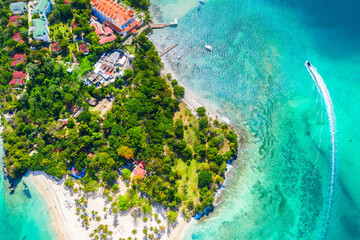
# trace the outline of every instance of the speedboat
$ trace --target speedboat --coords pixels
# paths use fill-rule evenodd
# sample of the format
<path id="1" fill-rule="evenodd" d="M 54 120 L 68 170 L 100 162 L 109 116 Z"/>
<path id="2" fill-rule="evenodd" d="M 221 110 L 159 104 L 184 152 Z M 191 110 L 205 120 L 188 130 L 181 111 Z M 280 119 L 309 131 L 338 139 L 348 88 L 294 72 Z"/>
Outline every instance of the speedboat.
<path id="1" fill-rule="evenodd" d="M 204 4 L 205 4 L 205 1 L 203 0 L 199 0 L 199 3 Z"/>
<path id="2" fill-rule="evenodd" d="M 311 65 L 312 64 L 308 61 L 306 61 L 306 64 L 309 68 Z"/>
<path id="3" fill-rule="evenodd" d="M 200 3 L 197 7 L 198 12 L 199 11 L 201 6 L 201 5 Z"/>
<path id="4" fill-rule="evenodd" d="M 212 51 L 213 50 L 212 46 L 208 45 L 205 45 L 205 47 L 208 51 Z"/>

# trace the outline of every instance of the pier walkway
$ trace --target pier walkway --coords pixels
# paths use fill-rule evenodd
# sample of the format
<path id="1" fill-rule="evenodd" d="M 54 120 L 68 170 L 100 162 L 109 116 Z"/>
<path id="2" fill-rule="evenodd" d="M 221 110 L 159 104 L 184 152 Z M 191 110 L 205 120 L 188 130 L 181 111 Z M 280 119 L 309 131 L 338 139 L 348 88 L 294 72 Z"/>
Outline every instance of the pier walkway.
<path id="1" fill-rule="evenodd" d="M 150 24 L 149 27 L 153 29 L 158 29 L 170 26 L 170 24 Z"/>
<path id="2" fill-rule="evenodd" d="M 171 50 L 176 47 L 179 43 L 176 43 L 174 44 L 163 51 L 158 55 L 161 57 Z"/>
<path id="3" fill-rule="evenodd" d="M 175 18 L 173 22 L 167 23 L 151 24 L 149 24 L 149 27 L 153 29 L 160 29 L 166 27 L 176 27 L 178 24 L 177 18 Z"/>

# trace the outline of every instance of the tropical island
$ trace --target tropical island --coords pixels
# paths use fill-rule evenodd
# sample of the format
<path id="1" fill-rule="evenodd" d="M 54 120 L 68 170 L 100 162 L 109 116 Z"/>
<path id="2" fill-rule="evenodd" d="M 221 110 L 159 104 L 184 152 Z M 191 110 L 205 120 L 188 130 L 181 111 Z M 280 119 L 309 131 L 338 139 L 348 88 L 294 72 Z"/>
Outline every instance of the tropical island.
<path id="1" fill-rule="evenodd" d="M 75 216 L 75 220 L 91 239 L 111 239 L 120 226 L 129 223 L 128 229 L 121 232 L 120 239 L 139 238 L 161 238 L 180 219 L 189 219 L 194 216 L 198 219 L 211 209 L 215 194 L 224 184 L 227 164 L 236 157 L 238 150 L 238 136 L 232 127 L 216 118 L 211 119 L 205 108 L 189 109 L 183 100 L 185 89 L 169 74 L 163 74 L 163 65 L 156 49 L 146 35 L 153 30 L 147 27 L 150 17 L 148 13 L 149 0 L 130 0 L 117 3 L 110 0 L 40 0 L 27 3 L 1 1 L 0 17 L 2 33 L 0 37 L 1 53 L 0 67 L 1 118 L 4 129 L 2 135 L 6 155 L 4 164 L 10 183 L 16 185 L 16 181 L 31 170 L 36 182 L 42 182 L 35 175 L 40 175 L 51 183 L 48 187 L 62 189 L 57 199 L 65 198 L 60 204 Z M 143 223 L 133 225 L 129 220 L 117 221 L 123 216 L 132 221 Z M 61 229 L 58 237 L 66 239 L 70 236 L 61 235 Z M 91 207 L 100 206 L 97 211 Z M 44 188 L 42 192 L 50 191 Z"/>

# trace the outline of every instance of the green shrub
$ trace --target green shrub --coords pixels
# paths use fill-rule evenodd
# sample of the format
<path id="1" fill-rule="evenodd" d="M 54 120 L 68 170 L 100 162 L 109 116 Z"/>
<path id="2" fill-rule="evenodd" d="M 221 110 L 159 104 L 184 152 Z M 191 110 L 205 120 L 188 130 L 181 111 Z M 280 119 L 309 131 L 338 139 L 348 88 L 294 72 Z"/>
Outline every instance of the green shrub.
<path id="1" fill-rule="evenodd" d="M 206 187 L 208 188 L 210 184 L 211 182 L 212 184 L 212 176 L 210 172 L 206 171 L 201 171 L 198 176 L 198 186 L 201 188 Z"/>

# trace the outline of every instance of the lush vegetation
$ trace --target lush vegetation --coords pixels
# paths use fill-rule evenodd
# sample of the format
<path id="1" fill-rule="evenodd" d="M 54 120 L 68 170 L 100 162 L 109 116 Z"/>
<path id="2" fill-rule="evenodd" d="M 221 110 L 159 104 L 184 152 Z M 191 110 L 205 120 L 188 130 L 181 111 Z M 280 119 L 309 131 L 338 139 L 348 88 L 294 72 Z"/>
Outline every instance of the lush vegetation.
<path id="1" fill-rule="evenodd" d="M 26 21 L 18 26 L 8 26 L 0 37 L 1 53 L 0 63 L 2 112 L 14 112 L 14 117 L 8 122 L 2 120 L 6 127 L 3 134 L 7 169 L 11 177 L 20 177 L 28 170 L 42 170 L 49 174 L 60 178 L 68 175 L 72 166 L 79 170 L 86 169 L 86 175 L 82 178 L 80 190 L 87 192 L 95 191 L 100 184 L 107 187 L 109 200 L 114 202 L 114 211 L 125 210 L 135 206 L 141 206 L 144 213 L 149 211 L 149 202 L 144 198 L 139 197 L 139 192 L 145 193 L 150 199 L 169 207 L 168 218 L 169 222 L 175 222 L 178 208 L 183 207 L 183 213 L 192 213 L 201 211 L 213 202 L 213 194 L 223 182 L 226 162 L 237 154 L 237 135 L 226 125 L 209 119 L 204 108 L 199 108 L 195 117 L 179 100 L 185 95 L 185 90 L 170 76 L 165 77 L 160 74 L 162 63 L 154 46 L 146 36 L 146 32 L 135 38 L 130 48 L 135 52 L 133 70 L 127 69 L 122 78 L 104 88 L 87 87 L 81 77 L 86 71 L 103 52 L 124 47 L 120 45 L 121 38 L 111 44 L 99 46 L 98 41 L 92 41 L 93 30 L 87 25 L 90 12 L 88 1 L 73 0 L 71 11 L 60 1 L 56 1 L 56 6 L 48 20 L 61 34 L 54 33 L 54 37 L 64 39 L 73 37 L 61 30 L 60 26 L 68 26 L 75 21 L 79 26 L 73 30 L 74 35 L 87 34 L 90 53 L 86 56 L 73 50 L 80 63 L 80 69 L 71 74 L 67 73 L 66 68 L 56 55 L 44 49 L 30 51 L 28 39 L 24 44 L 14 42 L 10 38 L 14 32 L 27 28 Z M 116 192 L 119 187 L 114 184 L 121 174 L 124 180 L 130 179 L 131 170 L 123 169 L 123 165 L 129 165 L 134 159 L 145 161 L 147 174 L 143 181 L 137 178 L 126 194 L 113 199 L 109 191 Z M 10 59 L 13 53 L 27 53 L 26 67 L 29 77 L 25 89 L 13 88 L 8 85 L 13 69 L 10 64 Z M 111 110 L 101 117 L 98 112 L 92 111 L 87 102 L 91 97 L 100 100 L 111 96 L 115 98 Z M 0 14 L 1 21 L 5 21 L 11 16 L 8 10 L 1 9 Z M 74 181 L 66 180 L 66 186 L 74 188 Z M 147 5 L 148 1 L 139 1 L 138 3 Z M 77 117 L 73 115 L 83 109 Z M 85 226 L 88 218 L 83 218 Z M 107 230 L 104 226 L 99 232 Z M 32 40 L 31 44 L 39 44 Z"/>

